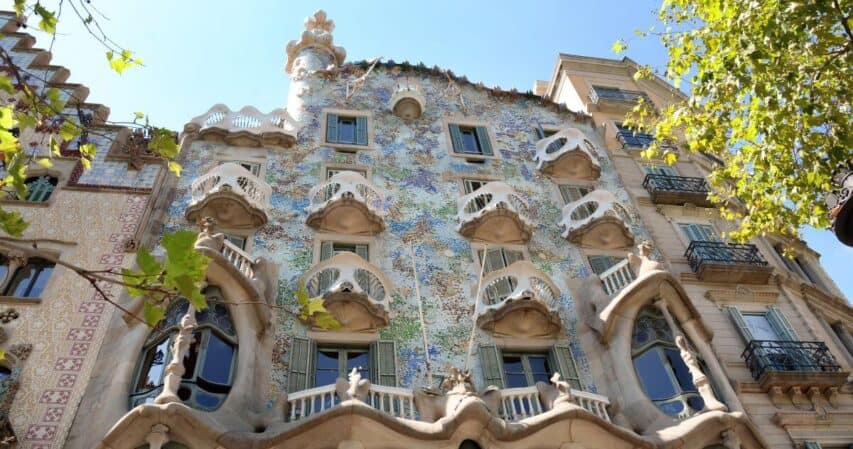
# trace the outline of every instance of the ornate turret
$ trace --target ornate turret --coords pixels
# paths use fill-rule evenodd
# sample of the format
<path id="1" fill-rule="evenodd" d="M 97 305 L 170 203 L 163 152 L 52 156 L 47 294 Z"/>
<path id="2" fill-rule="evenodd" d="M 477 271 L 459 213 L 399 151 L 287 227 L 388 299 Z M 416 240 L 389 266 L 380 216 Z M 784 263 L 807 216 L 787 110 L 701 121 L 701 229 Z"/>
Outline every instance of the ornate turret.
<path id="1" fill-rule="evenodd" d="M 305 29 L 299 40 L 290 41 L 287 45 L 286 50 L 287 55 L 286 72 L 296 79 L 306 73 L 315 72 L 319 70 L 329 70 L 341 65 L 345 59 L 346 53 L 344 48 L 333 45 L 333 37 L 331 33 L 334 29 L 334 22 L 327 19 L 325 11 L 319 10 L 305 20 Z"/>

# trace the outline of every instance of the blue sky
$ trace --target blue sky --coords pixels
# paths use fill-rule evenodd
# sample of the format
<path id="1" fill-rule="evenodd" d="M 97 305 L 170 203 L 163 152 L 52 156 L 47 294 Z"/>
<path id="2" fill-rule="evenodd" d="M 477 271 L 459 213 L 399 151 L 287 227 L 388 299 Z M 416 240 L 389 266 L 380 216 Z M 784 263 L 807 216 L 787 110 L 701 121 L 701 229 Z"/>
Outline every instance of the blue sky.
<path id="1" fill-rule="evenodd" d="M 653 24 L 660 1 L 636 0 L 617 2 L 559 1 L 441 1 L 419 2 L 381 1 L 227 1 L 149 0 L 142 2 L 92 2 L 108 19 L 99 19 L 111 38 L 142 56 L 146 67 L 133 69 L 120 76 L 109 70 L 103 48 L 85 32 L 67 5 L 61 17 L 53 63 L 68 67 L 72 74 L 69 81 L 83 83 L 91 89 L 89 100 L 110 106 L 112 121 L 130 120 L 136 110 L 150 115 L 153 124 L 178 129 L 214 104 L 223 103 L 234 109 L 250 104 L 265 112 L 285 105 L 289 80 L 284 72 L 286 42 L 301 35 L 304 18 L 322 7 L 336 23 L 335 42 L 347 49 L 347 61 L 378 57 L 444 67 L 473 80 L 506 88 L 531 89 L 534 81 L 550 77 L 558 52 L 616 58 L 609 48 L 618 36 L 631 38 L 633 30 Z M 853 248 L 842 246 L 828 231 L 807 230 L 804 238 L 822 255 L 823 265 L 848 297 L 853 296 L 853 274 L 848 265 L 853 258 Z M 665 63 L 665 50 L 655 41 L 634 41 L 627 55 L 636 61 L 660 67 Z M 28 31 L 39 36 L 38 46 L 47 46 L 50 40 L 36 31 L 34 22 Z M 0 4 L 10 10 L 11 1 L 4 0 Z M 50 10 L 56 2 L 42 1 Z"/>

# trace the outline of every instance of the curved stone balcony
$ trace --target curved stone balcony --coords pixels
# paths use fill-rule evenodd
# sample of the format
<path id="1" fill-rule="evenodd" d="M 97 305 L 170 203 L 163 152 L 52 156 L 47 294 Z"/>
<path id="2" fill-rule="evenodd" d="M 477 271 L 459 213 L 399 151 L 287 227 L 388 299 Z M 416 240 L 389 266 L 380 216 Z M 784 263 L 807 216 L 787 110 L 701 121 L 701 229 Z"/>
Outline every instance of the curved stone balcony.
<path id="1" fill-rule="evenodd" d="M 528 241 L 532 237 L 533 227 L 527 203 L 508 185 L 502 182 L 489 182 L 477 190 L 458 199 L 458 232 L 465 237 L 470 239 L 497 243 L 520 243 Z"/>
<path id="2" fill-rule="evenodd" d="M 556 335 L 562 327 L 561 320 L 557 311 L 560 291 L 546 274 L 540 271 L 529 261 L 518 261 L 505 268 L 488 273 L 483 280 L 483 286 L 479 301 L 477 323 L 483 329 L 492 331 L 496 334 L 520 337 L 546 337 Z"/>
<path id="3" fill-rule="evenodd" d="M 196 222 L 199 217 L 213 217 L 220 226 L 231 228 L 256 228 L 266 224 L 268 219 L 267 212 L 270 206 L 270 199 L 273 189 L 265 182 L 251 173 L 241 166 L 234 163 L 226 163 L 217 166 L 193 182 L 191 188 L 192 198 L 186 210 L 186 216 L 189 221 Z"/>
<path id="4" fill-rule="evenodd" d="M 311 201 L 308 210 L 307 225 L 317 229 L 348 234 L 363 234 L 371 235 L 379 233 L 385 229 L 384 212 L 385 197 L 381 190 L 366 179 L 360 173 L 349 171 L 343 171 L 311 189 L 309 196 Z"/>
<path id="5" fill-rule="evenodd" d="M 537 167 L 543 174 L 559 178 L 568 178 L 588 180 L 595 180 L 599 178 L 601 169 L 597 159 L 591 150 L 592 145 L 586 138 L 583 132 L 575 128 L 568 127 L 558 132 L 537 142 L 535 158 L 537 162 Z"/>
<path id="6" fill-rule="evenodd" d="M 303 277 L 307 291 L 311 297 L 323 297 L 325 306 L 329 311 L 341 324 L 341 330 L 352 331 L 368 331 L 386 326 L 389 322 L 390 300 L 390 283 L 379 269 L 354 253 L 343 252 L 316 265 Z"/>
<path id="7" fill-rule="evenodd" d="M 606 190 L 597 189 L 593 191 L 576 201 L 565 205 L 562 211 L 563 218 L 559 225 L 564 228 L 562 236 L 571 242 L 586 247 L 606 249 L 630 248 L 634 243 L 634 238 L 627 224 L 617 209 L 622 207 L 614 195 Z"/>
<path id="8" fill-rule="evenodd" d="M 395 115 L 406 120 L 412 120 L 418 118 L 423 112 L 425 108 L 425 98 L 421 86 L 416 82 L 409 78 L 400 78 L 397 83 L 393 94 L 390 100 L 391 109 Z"/>
<path id="9" fill-rule="evenodd" d="M 184 128 L 184 133 L 195 134 L 200 138 L 207 140 L 220 140 L 230 145 L 259 147 L 263 146 L 290 147 L 295 144 L 297 135 L 297 126 L 285 109 L 276 109 L 267 114 L 263 114 L 257 109 L 251 106 L 246 106 L 238 111 L 233 111 L 224 104 L 216 104 L 206 112 L 192 119 Z"/>

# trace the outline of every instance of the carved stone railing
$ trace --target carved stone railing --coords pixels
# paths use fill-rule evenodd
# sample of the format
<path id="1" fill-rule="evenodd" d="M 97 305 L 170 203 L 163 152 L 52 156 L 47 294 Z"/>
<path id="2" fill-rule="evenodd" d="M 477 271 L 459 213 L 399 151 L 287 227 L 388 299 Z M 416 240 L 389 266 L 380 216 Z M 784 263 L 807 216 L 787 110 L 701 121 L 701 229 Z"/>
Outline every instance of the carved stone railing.
<path id="1" fill-rule="evenodd" d="M 184 128 L 184 132 L 188 134 L 196 134 L 202 138 L 218 138 L 229 144 L 240 145 L 289 147 L 295 144 L 297 135 L 297 125 L 284 109 L 276 109 L 267 114 L 262 113 L 257 109 L 251 106 L 246 106 L 238 111 L 234 111 L 222 104 L 217 104 L 210 108 L 207 112 L 192 119 Z"/>
<path id="2" fill-rule="evenodd" d="M 502 182 L 489 182 L 473 192 L 460 197 L 457 202 L 458 206 L 458 232 L 465 237 L 499 243 L 524 242 L 530 239 L 533 229 L 533 225 L 528 205 L 515 191 L 512 187 Z"/>
<path id="3" fill-rule="evenodd" d="M 569 127 L 562 130 L 550 136 L 537 141 L 536 146 L 535 160 L 537 161 L 537 168 L 544 174 L 563 178 L 584 179 L 591 180 L 598 179 L 600 175 L 600 165 L 592 150 L 593 146 L 581 130 Z"/>
<path id="4" fill-rule="evenodd" d="M 390 100 L 390 106 L 395 115 L 407 120 L 411 120 L 419 117 L 423 112 L 425 108 L 425 99 L 421 85 L 409 78 L 400 78 L 397 83 L 393 94 Z"/>
<path id="5" fill-rule="evenodd" d="M 269 208 L 272 189 L 269 184 L 257 177 L 241 166 L 234 163 L 227 163 L 217 166 L 193 182 L 191 188 L 192 199 L 189 204 L 186 211 L 187 217 L 192 223 L 202 216 L 214 217 L 221 226 L 242 228 L 263 226 L 267 221 L 267 212 Z"/>
<path id="6" fill-rule="evenodd" d="M 335 384 L 331 384 L 322 386 L 295 392 L 289 393 L 287 397 L 288 407 L 286 416 L 288 421 L 296 421 L 321 412 L 336 406 L 341 402 L 336 393 L 336 388 Z"/>
<path id="7" fill-rule="evenodd" d="M 228 240 L 224 240 L 221 253 L 234 267 L 248 279 L 252 279 L 255 277 L 254 266 L 254 259 L 247 253 Z"/>
<path id="8" fill-rule="evenodd" d="M 414 420 L 418 419 L 417 411 L 412 390 L 404 388 L 371 384 L 368 391 L 366 403 L 374 408 L 391 416 Z"/>
<path id="9" fill-rule="evenodd" d="M 518 261 L 505 268 L 487 273 L 482 282 L 483 287 L 478 308 L 477 322 L 480 327 L 501 334 L 531 337 L 553 335 L 561 329 L 561 322 L 558 312 L 560 291 L 546 274 L 540 271 L 529 261 Z M 539 313 L 529 313 L 534 311 Z"/>
<path id="10" fill-rule="evenodd" d="M 607 295 L 612 296 L 620 291 L 634 280 L 635 276 L 630 266 L 628 259 L 625 259 L 604 271 L 599 276 L 602 282 L 604 290 Z"/>
<path id="11" fill-rule="evenodd" d="M 327 307 L 345 329 L 356 330 L 375 329 L 387 325 L 390 308 L 389 282 L 379 269 L 354 253 L 343 252 L 314 266 L 304 277 L 306 290 L 313 297 L 323 297 Z M 363 307 L 363 314 L 359 314 L 355 309 L 341 305 L 354 301 Z M 356 325 L 359 329 L 352 329 Z"/>
<path id="12" fill-rule="evenodd" d="M 582 407 L 591 413 L 607 421 L 612 421 L 606 408 L 610 403 L 609 399 L 605 396 L 589 392 L 573 389 L 571 389 L 572 395 L 571 402 Z"/>
<path id="13" fill-rule="evenodd" d="M 500 397 L 501 395 L 499 414 L 502 419 L 513 422 L 518 421 L 535 416 L 544 412 L 545 408 L 540 401 L 539 396 L 539 392 L 536 386 L 528 386 L 530 387 L 512 388 L 507 388 L 500 390 Z"/>
<path id="14" fill-rule="evenodd" d="M 633 246 L 633 236 L 623 215 L 619 213 L 620 204 L 613 194 L 606 190 L 598 189 L 589 193 L 576 201 L 566 204 L 562 210 L 562 219 L 559 225 L 564 229 L 562 236 L 574 243 L 578 243 L 588 246 L 602 248 L 624 248 Z M 606 225 L 597 230 L 598 225 Z"/>
<path id="15" fill-rule="evenodd" d="M 385 228 L 384 216 L 385 195 L 380 189 L 371 183 L 360 174 L 352 171 L 344 171 L 336 174 L 324 182 L 312 188 L 309 193 L 310 203 L 308 210 L 307 224 L 315 228 L 351 234 L 374 234 L 380 232 Z"/>

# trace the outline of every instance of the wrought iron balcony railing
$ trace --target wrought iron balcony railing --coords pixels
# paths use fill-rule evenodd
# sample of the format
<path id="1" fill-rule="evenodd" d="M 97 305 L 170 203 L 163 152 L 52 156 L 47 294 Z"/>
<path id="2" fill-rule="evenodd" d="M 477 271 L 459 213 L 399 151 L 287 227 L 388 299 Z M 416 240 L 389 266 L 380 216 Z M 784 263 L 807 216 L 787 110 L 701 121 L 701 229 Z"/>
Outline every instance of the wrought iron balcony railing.
<path id="1" fill-rule="evenodd" d="M 756 246 L 751 244 L 739 244 L 709 241 L 694 241 L 690 243 L 685 255 L 693 271 L 698 271 L 703 264 L 747 265 L 764 267 L 769 264 L 763 257 Z"/>
<path id="2" fill-rule="evenodd" d="M 754 379 L 758 380 L 767 372 L 775 371 L 798 372 L 841 372 L 841 367 L 829 351 L 825 343 L 812 341 L 785 341 L 763 340 L 751 340 L 742 354 Z"/>
<path id="3" fill-rule="evenodd" d="M 647 103 L 651 103 L 651 99 L 644 92 L 628 90 L 617 88 L 602 87 L 594 85 L 589 94 L 589 98 L 592 103 L 598 104 L 602 101 L 610 101 L 630 103 L 632 104 L 637 102 L 642 98 Z"/>
<path id="4" fill-rule="evenodd" d="M 653 202 L 664 204 L 682 204 L 688 202 L 701 206 L 711 206 L 712 204 L 707 196 L 710 191 L 708 184 L 704 178 L 696 177 L 687 177 L 659 174 L 647 174 L 642 185 L 649 193 Z"/>
<path id="5" fill-rule="evenodd" d="M 655 141 L 654 135 L 646 133 L 636 132 L 629 129 L 619 128 L 617 131 L 617 138 L 622 145 L 626 147 L 645 148 Z"/>

